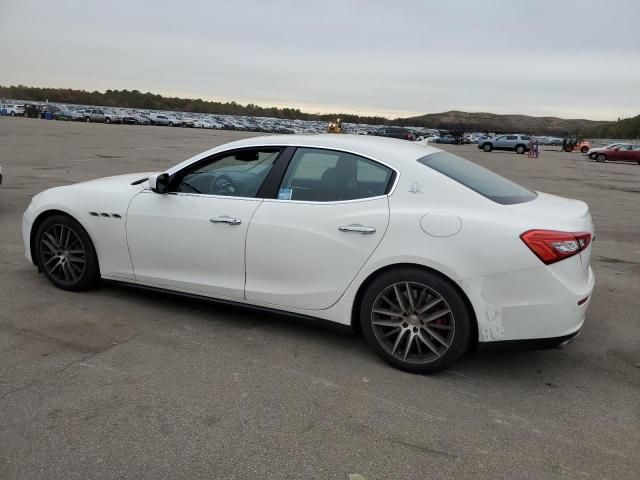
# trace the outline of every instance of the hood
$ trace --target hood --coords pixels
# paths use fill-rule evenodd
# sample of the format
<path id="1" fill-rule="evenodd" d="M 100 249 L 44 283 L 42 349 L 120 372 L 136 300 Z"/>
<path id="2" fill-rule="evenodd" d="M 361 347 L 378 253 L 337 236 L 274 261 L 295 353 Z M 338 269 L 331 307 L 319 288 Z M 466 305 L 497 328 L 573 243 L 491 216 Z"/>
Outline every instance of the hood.
<path id="1" fill-rule="evenodd" d="M 98 187 L 116 187 L 123 186 L 121 187 L 132 186 L 131 183 L 141 180 L 146 179 L 150 176 L 159 172 L 146 172 L 142 173 L 126 174 L 101 178 L 80 183 L 79 185 L 85 185 L 93 188 Z M 143 182 L 137 186 L 143 189 L 147 182 Z"/>

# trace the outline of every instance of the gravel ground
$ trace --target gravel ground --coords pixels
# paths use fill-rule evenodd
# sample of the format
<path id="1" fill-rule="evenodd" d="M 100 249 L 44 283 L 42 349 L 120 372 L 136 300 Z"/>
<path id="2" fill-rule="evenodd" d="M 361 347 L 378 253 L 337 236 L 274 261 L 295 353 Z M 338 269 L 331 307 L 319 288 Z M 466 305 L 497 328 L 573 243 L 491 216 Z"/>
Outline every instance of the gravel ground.
<path id="1" fill-rule="evenodd" d="M 392 369 L 370 352 L 360 337 L 278 316 L 111 285 L 83 294 L 58 291 L 23 258 L 20 219 L 32 195 L 50 187 L 114 174 L 163 169 L 212 146 L 251 134 L 233 132 L 91 124 L 0 118 L 0 161 L 5 177 L 0 192 L 0 473 L 2 479 L 202 478 L 251 479 L 534 478 L 637 478 L 640 465 L 640 165 L 590 162 L 581 155 L 548 150 L 537 160 L 509 153 L 483 153 L 473 146 L 446 146 L 531 188 L 585 200 L 590 204 L 597 230 L 593 256 L 597 285 L 582 335 L 565 349 L 533 352 L 467 354 L 453 369 L 435 376 L 416 376 Z"/>

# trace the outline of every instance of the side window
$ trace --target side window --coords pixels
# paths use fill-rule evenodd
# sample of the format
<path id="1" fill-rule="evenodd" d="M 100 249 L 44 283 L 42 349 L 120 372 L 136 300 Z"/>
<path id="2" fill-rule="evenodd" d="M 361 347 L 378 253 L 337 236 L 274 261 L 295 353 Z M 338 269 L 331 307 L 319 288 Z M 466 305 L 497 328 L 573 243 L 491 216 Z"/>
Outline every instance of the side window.
<path id="1" fill-rule="evenodd" d="M 298 148 L 289 165 L 278 194 L 278 199 L 306 201 L 342 201 L 380 196 L 386 194 L 394 172 L 389 168 L 371 160 L 355 155 L 344 152 L 329 150 L 306 148 Z"/>
<path id="2" fill-rule="evenodd" d="M 507 136 L 507 138 L 506 136 L 507 140 L 516 140 L 519 138 L 516 136 Z"/>
<path id="3" fill-rule="evenodd" d="M 529 136 L 520 136 L 520 139 L 523 140 L 527 141 L 531 140 L 531 137 Z"/>
<path id="4" fill-rule="evenodd" d="M 264 181 L 274 164 L 280 152 L 280 148 L 266 148 L 262 149 L 250 149 L 237 151 L 231 154 L 223 155 L 188 168 L 179 174 L 172 183 L 171 191 L 189 193 L 238 197 L 255 197 Z"/>
<path id="5" fill-rule="evenodd" d="M 506 137 L 504 136 L 499 136 L 494 140 L 498 141 L 502 141 L 506 139 Z"/>

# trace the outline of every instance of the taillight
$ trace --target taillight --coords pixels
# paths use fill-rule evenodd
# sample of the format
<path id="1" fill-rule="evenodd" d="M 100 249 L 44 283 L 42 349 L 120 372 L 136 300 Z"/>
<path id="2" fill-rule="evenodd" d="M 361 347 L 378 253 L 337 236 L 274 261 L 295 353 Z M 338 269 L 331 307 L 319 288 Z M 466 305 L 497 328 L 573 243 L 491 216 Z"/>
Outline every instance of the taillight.
<path id="1" fill-rule="evenodd" d="M 591 234 L 588 232 L 566 232 L 550 230 L 530 230 L 523 233 L 520 237 L 530 250 L 544 263 L 548 265 L 572 256 L 577 254 L 586 249 L 591 240 Z"/>

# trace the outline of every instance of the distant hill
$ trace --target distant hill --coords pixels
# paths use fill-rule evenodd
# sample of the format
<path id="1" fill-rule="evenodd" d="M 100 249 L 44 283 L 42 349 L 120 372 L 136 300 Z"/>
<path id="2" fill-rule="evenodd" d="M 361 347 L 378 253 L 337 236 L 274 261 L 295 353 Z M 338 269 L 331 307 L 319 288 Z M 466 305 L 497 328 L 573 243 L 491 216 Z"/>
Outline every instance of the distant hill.
<path id="1" fill-rule="evenodd" d="M 581 134 L 592 128 L 606 125 L 611 122 L 580 119 L 565 119 L 554 117 L 536 117 L 524 115 L 505 115 L 479 112 L 475 113 L 456 111 L 449 111 L 441 113 L 428 114 L 420 116 L 398 119 L 403 125 L 409 125 L 454 130 L 500 132 L 516 132 L 562 136 L 567 132 L 571 134 Z"/>
<path id="2" fill-rule="evenodd" d="M 362 116 L 346 113 L 314 114 L 303 112 L 298 109 L 290 108 L 262 107 L 252 104 L 242 105 L 235 102 L 219 102 L 188 98 L 166 97 L 156 94 L 134 90 L 107 90 L 103 92 L 71 89 L 30 87 L 22 85 L 10 86 L 0 86 L 0 98 L 40 101 L 48 100 L 52 102 L 75 104 L 205 113 L 325 121 L 332 121 L 338 118 L 347 123 L 360 123 L 372 125 L 399 125 L 463 131 L 515 132 L 564 136 L 565 132 L 570 134 L 604 138 L 639 138 L 640 117 L 615 122 L 595 121 L 580 119 L 563 119 L 555 117 L 537 117 L 522 115 L 507 115 L 451 111 L 406 118 L 391 119 L 378 116 Z"/>
<path id="3" fill-rule="evenodd" d="M 626 119 L 616 121 L 593 127 L 585 132 L 585 136 L 590 136 L 596 138 L 627 139 L 640 139 L 640 114 L 638 116 Z"/>

